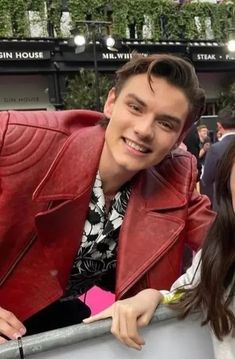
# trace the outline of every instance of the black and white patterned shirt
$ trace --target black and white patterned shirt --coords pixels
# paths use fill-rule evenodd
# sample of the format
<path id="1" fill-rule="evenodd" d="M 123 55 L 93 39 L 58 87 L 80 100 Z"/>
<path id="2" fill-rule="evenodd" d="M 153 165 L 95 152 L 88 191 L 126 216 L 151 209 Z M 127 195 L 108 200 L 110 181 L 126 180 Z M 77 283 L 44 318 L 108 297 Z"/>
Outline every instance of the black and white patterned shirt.
<path id="1" fill-rule="evenodd" d="M 106 286 L 101 282 L 106 278 L 108 278 L 107 284 L 110 281 L 111 287 L 106 289 L 110 290 L 114 289 L 115 279 L 114 275 L 116 264 L 116 251 L 119 232 L 124 217 L 131 191 L 130 184 L 125 184 L 116 194 L 111 203 L 108 213 L 105 206 L 105 199 L 102 187 L 102 183 L 98 171 L 94 185 L 88 213 L 84 228 L 80 247 L 77 255 L 74 261 L 70 277 L 64 298 L 68 299 L 84 293 L 95 285 Z"/>

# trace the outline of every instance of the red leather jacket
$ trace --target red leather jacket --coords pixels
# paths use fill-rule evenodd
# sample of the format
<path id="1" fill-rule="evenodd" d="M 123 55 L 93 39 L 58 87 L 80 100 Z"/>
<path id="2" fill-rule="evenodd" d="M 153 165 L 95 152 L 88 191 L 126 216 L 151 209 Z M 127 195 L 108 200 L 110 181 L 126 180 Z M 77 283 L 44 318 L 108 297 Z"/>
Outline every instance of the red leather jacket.
<path id="1" fill-rule="evenodd" d="M 0 256 L 0 306 L 12 311 L 23 321 L 58 298 L 62 295 L 69 277 L 74 256 L 78 250 L 94 181 L 98 166 L 104 140 L 104 131 L 99 125 L 93 126 L 102 115 L 88 110 L 54 112 L 0 112 Z M 120 233 L 117 258 L 116 297 L 121 298 L 128 296 L 145 287 L 168 288 L 180 274 L 183 249 L 185 241 L 195 250 L 199 247 L 214 215 L 210 210 L 208 200 L 194 191 L 196 178 L 195 161 L 191 155 L 179 150 L 173 158 L 167 158 L 155 168 L 140 172 L 134 179 L 128 207 Z"/>

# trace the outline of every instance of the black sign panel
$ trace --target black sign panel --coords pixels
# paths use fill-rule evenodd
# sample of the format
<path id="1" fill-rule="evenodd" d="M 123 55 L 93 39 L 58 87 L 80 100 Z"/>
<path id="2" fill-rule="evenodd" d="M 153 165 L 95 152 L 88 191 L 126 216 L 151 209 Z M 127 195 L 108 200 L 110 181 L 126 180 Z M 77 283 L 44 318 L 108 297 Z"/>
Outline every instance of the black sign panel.
<path id="1" fill-rule="evenodd" d="M 227 54 L 209 53 L 193 53 L 192 56 L 193 61 L 213 62 L 220 62 L 235 61 L 235 53 L 233 54 L 225 53 Z"/>
<path id="2" fill-rule="evenodd" d="M 24 60 L 30 61 L 28 60 L 34 61 L 38 61 L 43 60 L 50 59 L 50 52 L 48 51 L 1 51 L 0 54 L 0 61 L 26 61 Z"/>

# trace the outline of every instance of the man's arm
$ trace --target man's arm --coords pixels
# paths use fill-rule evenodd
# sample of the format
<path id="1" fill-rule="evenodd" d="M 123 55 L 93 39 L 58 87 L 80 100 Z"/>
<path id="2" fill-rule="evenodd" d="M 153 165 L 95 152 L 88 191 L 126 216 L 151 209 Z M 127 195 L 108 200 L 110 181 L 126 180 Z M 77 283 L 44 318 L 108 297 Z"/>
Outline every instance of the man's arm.
<path id="1" fill-rule="evenodd" d="M 192 175 L 191 182 L 189 188 L 189 194 L 190 192 L 188 203 L 188 215 L 186 221 L 186 242 L 193 250 L 197 251 L 201 245 L 207 233 L 210 226 L 214 220 L 216 215 L 211 209 L 211 204 L 207 196 L 202 195 L 195 189 L 196 175 L 196 162 L 194 158 L 192 158 L 191 167 L 192 165 Z"/>
<path id="2" fill-rule="evenodd" d="M 101 319 L 112 318 L 112 324 L 111 331 L 116 337 L 119 340 L 124 344 L 140 351 L 145 343 L 143 338 L 139 334 L 138 329 L 148 325 L 154 313 L 157 306 L 162 302 L 167 304 L 178 299 L 181 294 L 179 293 L 181 288 L 190 287 L 194 285 L 199 281 L 200 275 L 200 260 L 201 254 L 199 251 L 193 261 L 192 266 L 171 286 L 171 292 L 162 290 L 160 291 L 149 288 L 141 291 L 133 297 L 116 302 L 102 312 L 84 320 L 84 323 L 91 323 Z"/>
<path id="3" fill-rule="evenodd" d="M 197 251 L 200 246 L 201 246 L 204 239 L 209 229 L 215 218 L 216 214 L 211 209 L 211 205 L 209 200 L 206 196 L 202 195 L 195 190 L 192 195 L 189 203 L 188 212 L 188 217 L 186 225 L 186 241 L 193 250 Z"/>
<path id="4" fill-rule="evenodd" d="M 212 200 L 213 194 L 213 186 L 215 179 L 216 169 L 218 161 L 218 155 L 215 146 L 212 145 L 208 151 L 206 157 L 204 166 L 204 170 L 202 178 L 203 190 L 206 195 Z"/>
<path id="5" fill-rule="evenodd" d="M 201 180 L 200 179 L 202 167 L 199 159 L 200 143 L 198 135 L 196 129 L 195 125 L 190 132 L 188 134 L 183 141 L 184 143 L 187 147 L 188 152 L 189 152 L 194 155 L 197 161 L 197 169 L 198 173 L 197 177 L 197 181 Z"/>

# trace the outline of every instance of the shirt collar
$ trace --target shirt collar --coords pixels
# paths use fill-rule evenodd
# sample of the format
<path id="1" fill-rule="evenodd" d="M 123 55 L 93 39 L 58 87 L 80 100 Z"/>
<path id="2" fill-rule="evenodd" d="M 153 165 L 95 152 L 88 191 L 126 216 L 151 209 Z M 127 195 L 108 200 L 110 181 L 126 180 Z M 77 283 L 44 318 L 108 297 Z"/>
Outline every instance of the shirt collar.
<path id="1" fill-rule="evenodd" d="M 234 131 L 230 131 L 225 133 L 221 136 L 220 141 L 224 139 L 226 137 L 230 135 L 235 135 L 235 129 Z"/>

